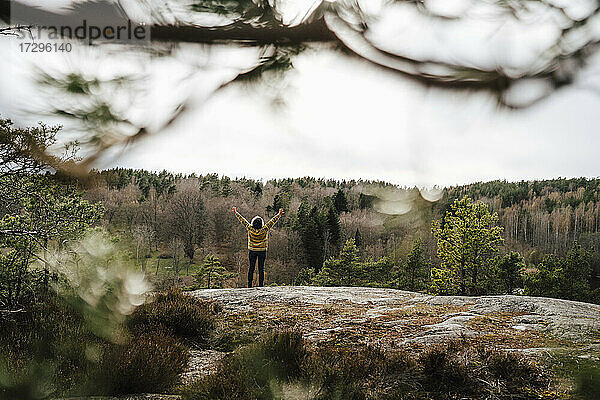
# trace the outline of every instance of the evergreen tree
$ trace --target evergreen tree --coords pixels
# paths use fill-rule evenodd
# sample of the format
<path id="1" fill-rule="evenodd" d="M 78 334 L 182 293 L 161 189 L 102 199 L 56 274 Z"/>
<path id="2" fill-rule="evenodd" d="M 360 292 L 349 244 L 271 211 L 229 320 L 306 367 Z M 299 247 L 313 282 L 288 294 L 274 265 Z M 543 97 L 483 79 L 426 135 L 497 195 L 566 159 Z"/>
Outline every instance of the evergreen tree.
<path id="1" fill-rule="evenodd" d="M 420 290 L 424 288 L 426 280 L 428 276 L 430 264 L 425 257 L 423 244 L 422 240 L 419 238 L 414 242 L 410 252 L 407 256 L 405 267 L 404 281 L 406 290 Z"/>
<path id="2" fill-rule="evenodd" d="M 294 281 L 294 285 L 299 286 L 304 286 L 311 285 L 315 284 L 314 277 L 315 279 L 315 270 L 311 268 L 304 268 L 299 271 L 299 272 L 297 276 Z"/>
<path id="3" fill-rule="evenodd" d="M 346 212 L 349 211 L 348 205 L 348 201 L 346 195 L 342 189 L 339 189 L 335 194 L 333 198 L 333 204 L 338 214 L 342 212 Z"/>
<path id="4" fill-rule="evenodd" d="M 353 284 L 361 286 L 382 287 L 391 287 L 395 286 L 394 277 L 394 265 L 388 257 L 384 257 L 374 261 L 361 262 L 359 264 L 361 272 L 360 273 L 361 280 Z"/>
<path id="5" fill-rule="evenodd" d="M 272 205 L 268 205 L 266 209 L 268 213 L 274 213 L 279 211 L 279 209 L 284 209 L 286 208 L 281 195 L 277 193 L 274 197 Z"/>
<path id="6" fill-rule="evenodd" d="M 303 234 L 307 261 L 309 266 L 313 268 L 317 271 L 320 271 L 323 265 L 324 257 L 325 224 L 321 213 L 315 205 L 311 210 L 308 220 L 308 224 Z"/>
<path id="7" fill-rule="evenodd" d="M 321 269 L 324 257 L 324 247 L 325 227 L 320 214 L 321 214 L 316 206 L 311 209 L 307 199 L 303 198 L 299 208 L 295 228 L 299 235 L 301 240 L 307 264 L 317 272 Z"/>
<path id="8" fill-rule="evenodd" d="M 497 267 L 497 272 L 502 290 L 506 293 L 512 293 L 519 283 L 521 279 L 521 271 L 525 266 L 523 257 L 517 252 L 511 252 L 503 256 L 499 261 Z"/>
<path id="9" fill-rule="evenodd" d="M 220 195 L 224 197 L 228 197 L 231 193 L 231 180 L 228 176 L 223 176 L 220 181 L 219 188 L 220 186 Z"/>
<path id="10" fill-rule="evenodd" d="M 329 242 L 333 254 L 338 254 L 340 250 L 341 240 L 341 229 L 340 224 L 339 217 L 334 207 L 330 207 L 328 212 L 327 219 L 327 227 Z"/>
<path id="11" fill-rule="evenodd" d="M 263 192 L 262 185 L 261 186 L 260 182 L 256 182 L 256 183 L 253 189 L 254 196 L 257 198 L 261 197 Z"/>
<path id="12" fill-rule="evenodd" d="M 534 273 L 527 274 L 523 276 L 524 284 L 524 290 L 526 295 L 534 296 L 559 297 L 560 293 L 559 287 L 563 274 L 563 269 L 564 259 L 551 254 L 545 256 L 541 263 L 538 264 Z"/>
<path id="13" fill-rule="evenodd" d="M 584 301 L 590 301 L 591 290 L 590 283 L 592 269 L 591 271 L 590 257 L 578 242 L 574 242 L 567 254 L 564 264 L 560 281 L 560 290 L 559 297 L 565 299 Z"/>
<path id="14" fill-rule="evenodd" d="M 575 241 L 565 257 L 565 259 L 552 254 L 545 256 L 543 261 L 538 265 L 536 271 L 524 276 L 524 283 L 525 293 L 529 295 L 560 298 L 581 301 L 593 301 L 590 282 L 591 278 L 591 269 L 589 256 L 585 250 Z"/>
<path id="15" fill-rule="evenodd" d="M 305 231 L 308 225 L 309 219 L 310 207 L 308 201 L 305 196 L 302 200 L 299 207 L 295 229 L 302 235 L 303 231 Z"/>
<path id="16" fill-rule="evenodd" d="M 312 276 L 312 283 L 321 286 L 358 286 L 389 287 L 393 285 L 393 265 L 387 256 L 375 261 L 360 262 L 358 255 L 358 249 L 355 244 L 353 239 L 346 240 L 346 242 L 338 258 L 330 258 L 326 260 L 321 270 L 313 277 L 313 270 L 305 270 L 299 275 L 297 280 L 306 280 Z"/>
<path id="17" fill-rule="evenodd" d="M 437 279 L 434 290 L 438 290 L 441 286 L 448 285 L 444 292 L 456 292 L 462 295 L 469 294 L 477 294 L 482 291 L 483 284 L 482 280 L 486 279 L 485 269 L 489 260 L 497 251 L 499 246 L 503 241 L 501 236 L 502 228 L 497 225 L 498 217 L 496 213 L 491 213 L 486 205 L 480 202 L 473 202 L 466 196 L 459 200 L 455 200 L 450 209 L 441 220 L 434 221 L 432 225 L 432 233 L 437 239 L 438 255 L 442 262 L 440 268 L 432 269 L 432 278 Z M 448 273 L 439 273 L 438 269 L 446 270 Z M 449 279 L 445 284 L 442 279 Z"/>
<path id="18" fill-rule="evenodd" d="M 345 244 L 338 259 L 329 259 L 324 263 L 323 267 L 315 277 L 314 281 L 317 285 L 324 286 L 354 286 L 359 285 L 362 281 L 363 273 L 358 256 L 358 249 L 355 244 L 353 239 L 349 239 Z"/>
<path id="19" fill-rule="evenodd" d="M 202 282 L 206 281 L 206 287 L 210 289 L 211 287 L 216 288 L 222 287 L 223 281 L 231 278 L 237 274 L 233 273 L 228 273 L 225 267 L 221 264 L 219 259 L 211 254 L 206 256 L 201 267 L 199 274 L 195 277 Z"/>
<path id="20" fill-rule="evenodd" d="M 372 208 L 375 197 L 370 195 L 368 195 L 361 193 L 359 196 L 359 208 L 362 209 L 368 209 Z"/>
<path id="21" fill-rule="evenodd" d="M 430 291 L 435 294 L 440 295 L 447 295 L 454 294 L 456 290 L 456 275 L 451 269 L 443 268 L 432 268 L 430 275 Z"/>
<path id="22" fill-rule="evenodd" d="M 355 244 L 359 249 L 362 245 L 362 236 L 359 230 L 359 228 L 357 228 L 355 232 L 354 239 Z"/>
<path id="23" fill-rule="evenodd" d="M 600 233 L 597 232 L 593 233 L 585 233 L 580 236 L 577 242 L 582 245 L 582 247 L 586 249 L 588 256 L 592 273 L 592 277 L 600 277 Z"/>

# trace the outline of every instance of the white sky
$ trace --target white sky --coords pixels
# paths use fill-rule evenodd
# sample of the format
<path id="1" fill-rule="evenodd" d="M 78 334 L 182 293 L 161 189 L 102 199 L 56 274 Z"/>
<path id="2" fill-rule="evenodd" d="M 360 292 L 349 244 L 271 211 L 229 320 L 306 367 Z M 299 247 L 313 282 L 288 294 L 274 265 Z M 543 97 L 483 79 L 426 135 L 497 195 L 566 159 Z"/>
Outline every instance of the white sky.
<path id="1" fill-rule="evenodd" d="M 174 126 L 137 144 L 101 165 L 201 173 L 214 172 L 226 175 L 260 178 L 310 176 L 353 179 L 358 178 L 384 180 L 403 185 L 448 185 L 495 179 L 512 180 L 600 175 L 598 126 L 600 122 L 600 57 L 596 57 L 573 86 L 560 90 L 538 104 L 520 111 L 498 110 L 493 97 L 479 93 L 459 93 L 440 90 L 429 90 L 403 77 L 374 67 L 367 62 L 324 48 L 311 48 L 293 60 L 294 68 L 282 77 L 251 86 L 232 86 L 204 102 L 211 89 L 232 75 L 239 66 L 250 65 L 256 55 L 254 50 L 220 49 L 209 53 L 202 46 L 188 45 L 173 60 L 131 61 L 98 56 L 92 52 L 62 56 L 25 56 L 17 52 L 15 40 L 0 38 L 0 113 L 24 124 L 49 118 L 25 110 L 40 109 L 40 98 L 46 98 L 34 84 L 31 65 L 64 72 L 75 65 L 86 65 L 86 70 L 108 76 L 124 68 L 145 73 L 150 77 L 133 101 L 115 92 L 115 105 L 136 120 L 159 124 L 173 105 L 189 96 L 193 106 Z"/>
<path id="2" fill-rule="evenodd" d="M 427 90 L 401 77 L 375 69 L 365 63 L 327 51 L 304 55 L 295 60 L 295 69 L 277 90 L 285 103 L 276 108 L 270 104 L 273 91 L 261 86 L 249 89 L 232 88 L 211 99 L 206 106 L 187 116 L 171 129 L 137 146 L 116 163 L 123 166 L 191 172 L 213 171 L 230 176 L 274 177 L 303 176 L 379 179 L 410 185 L 452 184 L 495 179 L 515 180 L 564 176 L 598 176 L 600 171 L 598 128 L 600 100 L 599 94 L 574 87 L 562 90 L 546 100 L 523 111 L 498 111 L 493 99 L 481 94 L 463 94 L 438 90 Z"/>

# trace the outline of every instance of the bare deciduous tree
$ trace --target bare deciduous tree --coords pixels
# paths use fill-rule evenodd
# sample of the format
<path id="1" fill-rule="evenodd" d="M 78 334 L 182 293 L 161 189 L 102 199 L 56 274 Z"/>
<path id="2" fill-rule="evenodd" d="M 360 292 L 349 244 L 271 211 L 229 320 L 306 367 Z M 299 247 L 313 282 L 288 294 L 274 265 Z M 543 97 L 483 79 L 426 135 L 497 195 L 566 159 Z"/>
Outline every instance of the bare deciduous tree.
<path id="1" fill-rule="evenodd" d="M 172 267 L 176 276 L 178 276 L 180 271 L 183 255 L 184 257 L 184 248 L 183 243 L 180 239 L 176 238 L 172 238 L 169 243 L 169 248 L 172 259 Z"/>
<path id="2" fill-rule="evenodd" d="M 177 190 L 168 201 L 166 215 L 166 231 L 173 237 L 178 238 L 182 242 L 185 255 L 191 260 L 193 260 L 196 245 L 201 246 L 204 240 L 205 226 L 205 210 L 200 187 L 196 180 L 191 179 L 182 182 L 177 186 Z"/>
<path id="3" fill-rule="evenodd" d="M 134 227 L 132 232 L 133 242 L 134 240 L 135 248 L 136 264 L 140 262 L 141 258 L 141 265 L 142 271 L 146 271 L 146 265 L 147 257 L 150 255 L 152 242 L 154 237 L 154 232 L 152 228 L 147 225 L 138 225 Z"/>

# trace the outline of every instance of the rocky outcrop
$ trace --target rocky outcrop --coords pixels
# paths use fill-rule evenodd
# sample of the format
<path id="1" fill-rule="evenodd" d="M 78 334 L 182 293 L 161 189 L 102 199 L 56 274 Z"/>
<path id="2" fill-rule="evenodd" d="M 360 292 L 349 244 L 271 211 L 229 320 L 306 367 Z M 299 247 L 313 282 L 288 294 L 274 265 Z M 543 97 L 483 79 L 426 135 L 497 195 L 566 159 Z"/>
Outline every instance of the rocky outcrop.
<path id="1" fill-rule="evenodd" d="M 222 303 L 229 323 L 251 323 L 265 330 L 281 328 L 291 328 L 301 330 L 307 339 L 315 341 L 333 340 L 377 343 L 383 345 L 425 345 L 455 338 L 471 338 L 489 342 L 501 347 L 520 350 L 539 348 L 593 345 L 600 341 L 600 306 L 586 303 L 555 299 L 508 295 L 471 297 L 459 296 L 436 296 L 391 289 L 348 287 L 291 287 L 284 286 L 246 289 L 210 289 L 191 292 L 193 296 L 214 300 Z"/>
<path id="2" fill-rule="evenodd" d="M 237 343 L 251 342 L 266 332 L 282 329 L 293 329 L 302 332 L 308 343 L 332 342 L 337 345 L 351 346 L 365 344 L 418 352 L 433 344 L 458 339 L 507 351 L 516 351 L 531 357 L 552 356 L 558 353 L 566 354 L 570 357 L 600 360 L 600 306 L 586 303 L 555 299 L 508 295 L 471 297 L 461 296 L 435 296 L 398 290 L 354 287 L 290 287 L 285 286 L 245 289 L 212 289 L 189 292 L 194 296 L 219 302 L 224 307 L 219 319 L 220 331 L 232 335 Z M 192 354 L 189 370 L 183 378 L 187 380 L 212 372 L 217 362 L 226 354 L 213 351 L 197 352 Z"/>
<path id="3" fill-rule="evenodd" d="M 301 331 L 309 343 L 330 342 L 347 345 L 360 344 L 374 344 L 390 348 L 403 348 L 412 351 L 420 351 L 430 345 L 454 339 L 466 340 L 536 357 L 547 352 L 567 352 L 574 357 L 598 360 L 600 356 L 600 306 L 586 303 L 555 299 L 508 295 L 472 297 L 458 296 L 435 296 L 399 290 L 351 287 L 291 287 L 284 286 L 246 289 L 211 289 L 189 292 L 193 296 L 222 303 L 223 311 L 219 316 L 219 333 L 228 335 L 239 344 L 251 342 L 264 333 L 279 329 L 293 329 Z M 215 371 L 218 362 L 226 353 L 213 350 L 191 350 L 189 368 L 182 378 L 184 383 Z M 118 400 L 176 400 L 179 396 L 165 395 L 138 395 L 122 397 Z M 112 400 L 117 398 L 97 398 L 104 400 Z"/>

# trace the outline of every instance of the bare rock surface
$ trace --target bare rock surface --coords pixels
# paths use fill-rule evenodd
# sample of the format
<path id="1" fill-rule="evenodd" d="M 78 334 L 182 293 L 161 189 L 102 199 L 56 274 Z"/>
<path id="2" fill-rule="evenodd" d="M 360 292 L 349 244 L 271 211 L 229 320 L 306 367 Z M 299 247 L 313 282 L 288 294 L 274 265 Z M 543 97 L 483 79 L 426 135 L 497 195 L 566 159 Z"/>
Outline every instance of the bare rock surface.
<path id="1" fill-rule="evenodd" d="M 215 372 L 218 361 L 224 357 L 226 353 L 213 350 L 190 350 L 190 358 L 187 370 L 182 377 L 182 381 L 184 384 L 189 383 L 202 376 Z"/>
<path id="2" fill-rule="evenodd" d="M 242 317 L 239 322 L 262 324 L 265 329 L 288 328 L 300 329 L 309 339 L 326 340 L 336 335 L 350 337 L 360 331 L 365 335 L 365 341 L 385 343 L 390 342 L 404 344 L 427 344 L 459 337 L 478 337 L 494 339 L 507 347 L 515 346 L 525 348 L 550 342 L 554 345 L 566 345 L 578 343 L 595 343 L 600 337 L 600 306 L 586 303 L 555 299 L 508 295 L 471 297 L 461 296 L 435 296 L 399 290 L 356 287 L 302 287 L 283 286 L 245 289 L 210 289 L 191 292 L 193 296 L 219 301 L 228 315 Z"/>
<path id="3" fill-rule="evenodd" d="M 582 358 L 600 359 L 600 306 L 591 304 L 564 300 L 511 295 L 470 297 L 462 296 L 435 296 L 399 290 L 356 287 L 301 287 L 284 286 L 244 289 L 212 289 L 189 292 L 194 296 L 219 302 L 224 308 L 219 320 L 221 331 L 236 333 L 238 342 L 252 342 L 266 332 L 284 329 L 292 329 L 302 332 L 309 344 L 330 343 L 349 346 L 369 344 L 394 349 L 402 348 L 418 352 L 433 344 L 459 339 L 508 351 L 516 351 L 530 357 L 541 357 L 560 352 Z M 209 352 L 194 352 L 185 380 L 212 373 L 223 353 Z"/>

